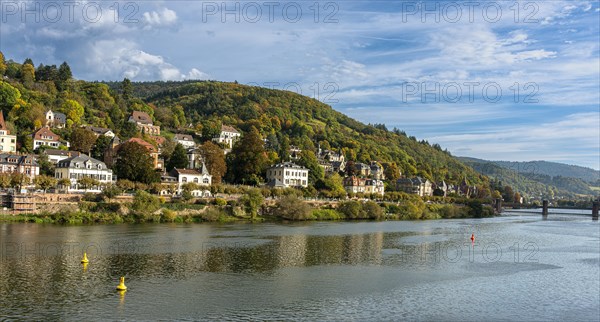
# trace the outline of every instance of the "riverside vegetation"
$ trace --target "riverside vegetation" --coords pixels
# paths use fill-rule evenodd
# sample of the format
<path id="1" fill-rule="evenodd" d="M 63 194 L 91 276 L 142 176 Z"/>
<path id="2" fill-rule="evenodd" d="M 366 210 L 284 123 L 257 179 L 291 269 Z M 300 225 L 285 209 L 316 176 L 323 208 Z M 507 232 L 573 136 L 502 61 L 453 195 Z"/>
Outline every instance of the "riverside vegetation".
<path id="1" fill-rule="evenodd" d="M 367 200 L 324 201 L 315 207 L 314 202 L 305 200 L 300 190 L 292 189 L 269 189 L 246 188 L 237 199 L 228 199 L 219 198 L 188 200 L 178 198 L 167 203 L 165 199 L 141 190 L 136 190 L 132 202 L 114 202 L 104 194 L 86 194 L 77 205 L 65 206 L 58 211 L 19 215 L 0 215 L 0 221 L 69 224 L 119 223 L 146 223 L 173 222 L 178 223 L 247 221 L 251 222 L 268 221 L 354 220 L 410 220 L 490 217 L 494 215 L 493 209 L 477 199 L 464 199 L 460 200 L 434 197 L 427 203 L 418 197 L 406 194 L 399 194 L 400 199 L 393 201 L 388 198 L 379 201 Z M 277 196 L 273 198 L 273 191 Z"/>

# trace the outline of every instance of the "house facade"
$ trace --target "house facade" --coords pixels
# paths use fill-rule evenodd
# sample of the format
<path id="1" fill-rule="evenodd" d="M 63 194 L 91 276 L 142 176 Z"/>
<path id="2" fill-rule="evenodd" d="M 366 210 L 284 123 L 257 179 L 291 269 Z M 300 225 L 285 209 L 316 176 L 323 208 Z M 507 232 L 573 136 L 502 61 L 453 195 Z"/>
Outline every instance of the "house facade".
<path id="1" fill-rule="evenodd" d="M 432 183 L 428 179 L 424 179 L 420 177 L 415 177 L 413 178 L 401 178 L 396 181 L 396 188 L 401 191 L 411 194 L 416 194 L 422 197 L 427 196 L 432 196 L 433 194 Z"/>
<path id="2" fill-rule="evenodd" d="M 114 132 L 110 129 L 106 128 L 91 126 L 85 126 L 84 128 L 93 132 L 97 137 L 101 136 L 105 136 L 111 138 L 112 138 L 115 136 Z"/>
<path id="3" fill-rule="evenodd" d="M 361 178 L 354 176 L 349 177 L 345 177 L 343 182 L 344 188 L 348 193 L 354 193 L 375 194 L 383 196 L 385 192 L 385 188 L 384 184 L 382 180 Z"/>
<path id="4" fill-rule="evenodd" d="M 213 138 L 213 141 L 220 143 L 225 145 L 227 149 L 231 149 L 236 140 L 240 138 L 241 135 L 239 131 L 238 131 L 234 128 L 230 126 L 224 125 L 222 125 L 220 135 L 217 137 Z"/>
<path id="5" fill-rule="evenodd" d="M 146 112 L 138 111 L 133 111 L 128 120 L 130 122 L 135 123 L 138 129 L 143 133 L 151 135 L 160 135 L 160 126 L 153 125 L 152 118 Z"/>
<path id="6" fill-rule="evenodd" d="M 9 130 L 7 128 L 4 119 L 3 113 L 4 112 L 0 111 L 0 152 L 15 153 L 16 151 L 16 135 L 11 135 Z"/>
<path id="7" fill-rule="evenodd" d="M 308 187 L 308 178 L 309 170 L 306 168 L 291 162 L 284 162 L 271 166 L 267 171 L 267 185 L 274 187 Z"/>
<path id="8" fill-rule="evenodd" d="M 195 143 L 192 136 L 188 134 L 175 134 L 174 139 L 174 141 L 180 144 L 185 148 L 193 148 L 195 147 Z"/>
<path id="9" fill-rule="evenodd" d="M 33 141 L 33 148 L 36 149 L 41 146 L 49 146 L 55 148 L 59 148 L 57 147 L 64 146 L 68 147 L 70 146 L 69 142 L 63 141 L 61 139 L 58 135 L 52 132 L 48 126 L 46 126 L 41 128 L 37 131 L 33 133 L 32 137 Z"/>
<path id="10" fill-rule="evenodd" d="M 59 161 L 55 168 L 55 177 L 57 180 L 64 179 L 69 179 L 71 183 L 69 189 L 70 191 L 83 192 L 101 192 L 101 185 L 104 184 L 108 184 L 113 182 L 113 175 L 112 170 L 108 169 L 105 163 L 85 155 L 78 155 Z M 79 180 L 88 177 L 96 180 L 101 184 L 91 187 L 83 187 L 79 182 Z"/>
<path id="11" fill-rule="evenodd" d="M 30 181 L 40 174 L 40 168 L 34 155 L 21 155 L 9 153 L 10 154 L 0 153 L 0 173 L 8 174 L 15 173 L 19 173 L 24 174 L 28 177 Z"/>
<path id="12" fill-rule="evenodd" d="M 191 169 L 179 169 L 175 168 L 169 173 L 171 177 L 177 178 L 177 194 L 181 194 L 183 191 L 183 186 L 188 183 L 193 183 L 201 187 L 209 187 L 212 183 L 212 176 L 208 172 L 205 166 L 203 165 L 201 170 Z M 210 197 L 210 190 L 200 188 L 190 191 L 194 197 Z"/>
<path id="13" fill-rule="evenodd" d="M 56 112 L 52 112 L 54 111 L 50 110 L 46 112 L 46 124 L 44 125 L 51 127 L 64 128 L 66 124 L 66 115 L 62 113 Z"/>

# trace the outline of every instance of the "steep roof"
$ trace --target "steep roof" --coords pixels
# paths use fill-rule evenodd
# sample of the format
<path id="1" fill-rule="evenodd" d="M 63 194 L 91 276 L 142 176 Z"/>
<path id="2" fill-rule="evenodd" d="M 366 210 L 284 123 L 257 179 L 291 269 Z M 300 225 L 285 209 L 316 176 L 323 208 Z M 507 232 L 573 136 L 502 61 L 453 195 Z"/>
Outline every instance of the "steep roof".
<path id="1" fill-rule="evenodd" d="M 237 133 L 239 134 L 240 132 L 234 128 L 230 126 L 226 125 L 222 125 L 221 130 L 221 132 L 228 132 Z"/>
<path id="2" fill-rule="evenodd" d="M 271 168 L 290 168 L 302 170 L 308 170 L 308 169 L 302 166 L 296 164 L 292 162 L 284 162 L 282 163 L 276 164 L 270 167 Z"/>
<path id="3" fill-rule="evenodd" d="M 157 152 L 157 149 L 151 144 L 139 138 L 132 138 L 123 143 L 124 144 L 130 142 L 134 142 L 143 146 L 150 152 L 152 153 Z"/>
<path id="4" fill-rule="evenodd" d="M 33 134 L 34 141 L 35 140 L 46 140 L 59 141 L 60 137 L 56 134 L 51 131 L 49 127 L 46 126 L 41 128 Z M 47 139 L 42 137 L 51 137 L 51 139 Z"/>
<path id="5" fill-rule="evenodd" d="M 111 131 L 111 129 L 99 127 L 91 126 L 85 126 L 85 128 L 97 134 L 102 135 L 106 134 L 107 132 Z"/>
<path id="6" fill-rule="evenodd" d="M 200 171 L 193 169 L 180 169 L 174 168 L 172 171 L 172 173 L 174 173 L 178 175 L 182 174 L 187 175 L 193 175 L 200 176 L 208 174 L 206 173 L 201 173 Z"/>
<path id="7" fill-rule="evenodd" d="M 132 120 L 138 123 L 146 124 L 151 125 L 153 124 L 152 119 L 146 112 L 138 111 L 133 111 L 130 117 Z"/>
<path id="8" fill-rule="evenodd" d="M 86 164 L 90 164 L 96 167 L 100 166 L 99 169 L 106 170 L 107 168 L 104 162 L 90 157 L 84 154 L 79 155 L 70 157 L 66 159 L 59 161 L 57 165 L 58 168 L 76 168 L 77 163 Z"/>
<path id="9" fill-rule="evenodd" d="M 194 141 L 192 136 L 188 134 L 175 134 L 175 139 L 179 141 L 189 141 L 193 142 Z"/>
<path id="10" fill-rule="evenodd" d="M 68 151 L 56 149 L 47 149 L 43 151 L 45 152 L 44 153 L 48 155 L 63 156 L 67 156 L 67 157 L 80 155 L 81 153 L 77 151 Z"/>
<path id="11" fill-rule="evenodd" d="M 25 155 L 9 154 L 1 153 L 0 156 L 0 164 L 20 165 L 24 163 L 26 163 L 26 165 L 38 166 L 36 158 L 32 155 Z"/>

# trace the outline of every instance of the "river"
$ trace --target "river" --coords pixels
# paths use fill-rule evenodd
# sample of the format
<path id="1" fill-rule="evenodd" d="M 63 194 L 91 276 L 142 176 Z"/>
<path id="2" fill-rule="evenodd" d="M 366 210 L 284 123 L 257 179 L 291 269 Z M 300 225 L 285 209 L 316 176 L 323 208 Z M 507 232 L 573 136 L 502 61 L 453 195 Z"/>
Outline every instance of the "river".
<path id="1" fill-rule="evenodd" d="M 510 214 L 506 216 L 484 219 L 370 222 L 335 222 L 235 224 L 163 224 L 70 226 L 0 223 L 0 319 L 59 320 L 253 320 L 441 320 L 448 321 L 483 320 L 598 321 L 600 314 L 600 225 L 588 216 L 551 215 L 546 221 L 536 215 Z M 125 276 L 128 289 L 124 294 L 115 291 L 120 276 Z M 84 267 L 79 261 L 86 250 L 90 263 Z"/>

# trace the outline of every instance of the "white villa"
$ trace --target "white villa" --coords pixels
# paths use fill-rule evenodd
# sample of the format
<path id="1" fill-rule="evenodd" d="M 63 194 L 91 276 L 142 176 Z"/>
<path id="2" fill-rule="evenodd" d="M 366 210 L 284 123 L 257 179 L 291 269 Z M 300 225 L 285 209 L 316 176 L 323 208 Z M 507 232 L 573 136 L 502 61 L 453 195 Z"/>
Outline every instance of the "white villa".
<path id="1" fill-rule="evenodd" d="M 85 189 L 78 184 L 78 180 L 82 178 L 87 177 L 97 180 L 101 184 L 113 183 L 113 175 L 112 170 L 108 169 L 104 162 L 95 159 L 85 155 L 81 155 L 68 158 L 58 162 L 55 169 L 55 178 L 59 180 L 67 177 L 71 182 L 70 191 L 101 192 L 101 186 L 95 186 Z"/>
<path id="2" fill-rule="evenodd" d="M 308 187 L 308 175 L 309 171 L 308 169 L 291 162 L 284 162 L 271 166 L 267 171 L 267 184 L 273 187 Z"/>
<path id="3" fill-rule="evenodd" d="M 234 128 L 230 126 L 224 125 L 222 125 L 221 130 L 220 136 L 218 137 L 213 138 L 213 141 L 225 144 L 230 150 L 233 146 L 233 145 L 237 139 L 241 136 L 240 132 L 238 131 Z"/>

